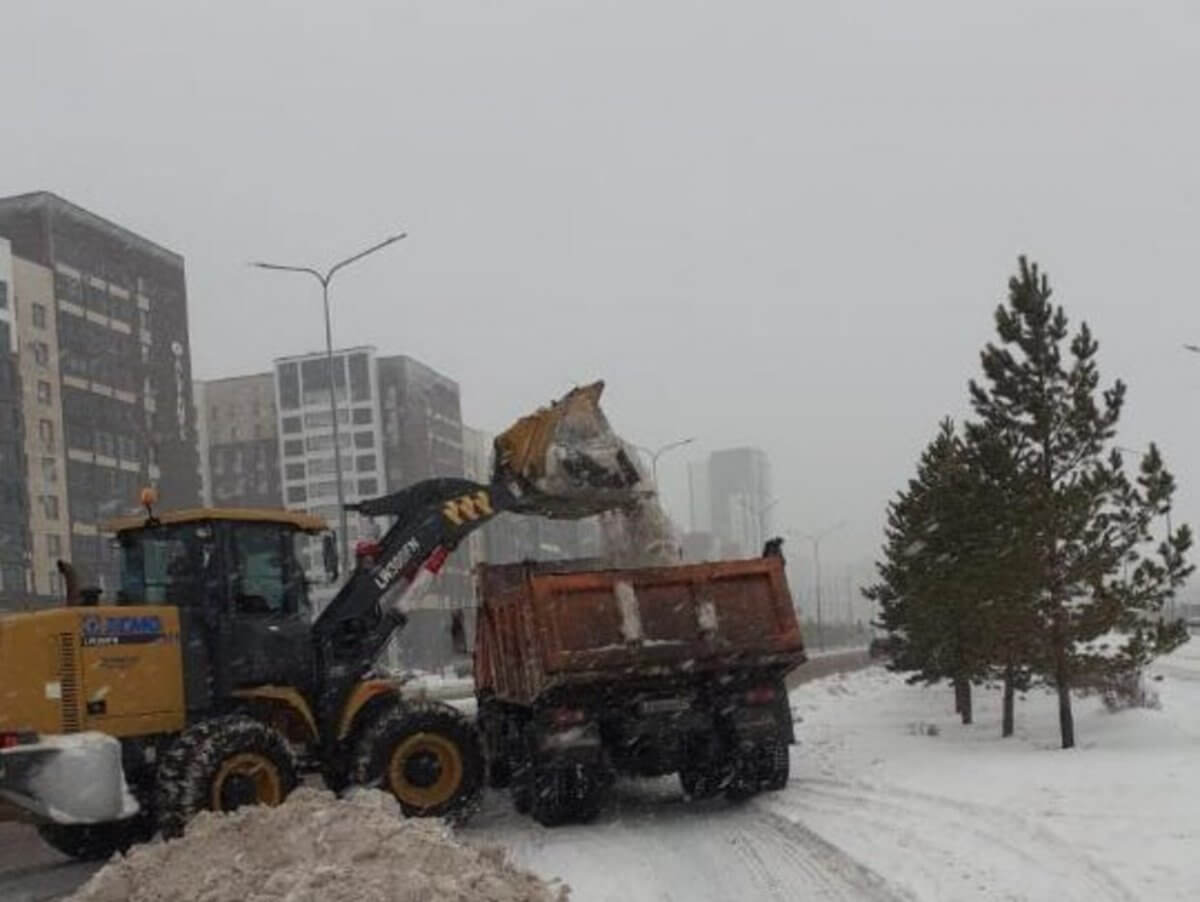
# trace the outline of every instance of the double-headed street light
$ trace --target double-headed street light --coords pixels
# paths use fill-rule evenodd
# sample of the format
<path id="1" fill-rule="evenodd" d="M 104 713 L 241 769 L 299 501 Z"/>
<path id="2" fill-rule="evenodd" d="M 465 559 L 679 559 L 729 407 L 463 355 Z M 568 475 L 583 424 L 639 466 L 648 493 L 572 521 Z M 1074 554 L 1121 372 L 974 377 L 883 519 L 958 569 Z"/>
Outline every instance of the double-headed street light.
<path id="1" fill-rule="evenodd" d="M 633 446 L 638 450 L 643 452 L 649 456 L 651 461 L 652 479 L 657 489 L 658 482 L 657 477 L 657 464 L 660 457 L 664 454 L 672 450 L 680 448 L 693 443 L 696 441 L 695 436 L 671 442 L 654 449 L 639 445 Z"/>
<path id="2" fill-rule="evenodd" d="M 284 265 L 254 260 L 250 265 L 262 269 L 301 273 L 314 277 L 322 285 L 328 374 L 328 384 L 336 476 L 337 501 L 339 510 L 339 542 L 341 570 L 344 574 L 349 568 L 349 555 L 347 517 L 342 469 L 333 360 L 333 353 L 329 298 L 329 285 L 336 273 L 367 256 L 407 237 L 403 232 L 387 238 L 380 242 L 334 264 L 324 273 L 312 267 Z"/>

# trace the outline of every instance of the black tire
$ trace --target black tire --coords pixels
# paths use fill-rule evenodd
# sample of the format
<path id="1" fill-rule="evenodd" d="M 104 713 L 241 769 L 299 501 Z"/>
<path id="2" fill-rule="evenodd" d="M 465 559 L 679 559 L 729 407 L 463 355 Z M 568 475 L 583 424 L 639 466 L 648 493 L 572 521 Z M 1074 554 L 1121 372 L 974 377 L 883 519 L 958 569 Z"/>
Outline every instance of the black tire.
<path id="1" fill-rule="evenodd" d="M 597 768 L 580 763 L 551 763 L 544 766 L 536 767 L 533 772 L 530 811 L 535 820 L 548 828 L 569 823 L 587 823 L 595 819 L 599 811 L 605 785 Z"/>
<path id="2" fill-rule="evenodd" d="M 353 781 L 359 785 L 379 788 L 392 793 L 407 816 L 447 818 L 460 824 L 478 809 L 485 777 L 485 763 L 482 743 L 472 723 L 456 708 L 437 702 L 397 702 L 379 711 L 374 721 L 365 728 L 357 746 L 353 767 Z"/>
<path id="3" fill-rule="evenodd" d="M 297 768 L 293 753 L 282 734 L 261 722 L 243 715 L 231 715 L 204 721 L 189 727 L 172 744 L 158 765 L 156 806 L 161 830 L 167 839 L 182 835 L 189 821 L 202 810 L 230 811 L 247 804 L 280 805 L 297 785 Z"/>
<path id="4" fill-rule="evenodd" d="M 679 771 L 679 778 L 681 786 L 685 795 L 694 800 L 703 800 L 713 798 L 719 794 L 724 784 L 728 783 L 728 778 L 716 764 L 707 763 L 683 768 Z"/>
<path id="5" fill-rule="evenodd" d="M 503 714 L 490 699 L 484 698 L 479 700 L 477 722 L 484 745 L 487 764 L 487 780 L 489 788 L 498 789 L 505 789 L 511 784 L 513 777 L 513 769 L 505 734 L 506 725 Z"/>
<path id="6" fill-rule="evenodd" d="M 154 819 L 146 814 L 140 814 L 132 818 L 98 824 L 69 825 L 53 823 L 38 825 L 37 831 L 42 840 L 59 852 L 77 860 L 88 861 L 108 860 L 113 854 L 126 852 L 133 845 L 148 841 L 155 833 Z"/>
<path id="7" fill-rule="evenodd" d="M 736 802 L 743 801 L 763 791 L 778 791 L 787 785 L 790 769 L 790 757 L 786 738 L 781 731 L 775 735 L 764 737 L 751 745 L 744 745 L 735 755 L 731 778 L 726 789 L 727 799 Z"/>
<path id="8" fill-rule="evenodd" d="M 763 770 L 761 782 L 761 786 L 764 791 L 778 791 L 783 789 L 787 786 L 790 775 L 790 763 L 789 744 L 781 734 L 768 740 L 760 750 L 763 760 Z"/>

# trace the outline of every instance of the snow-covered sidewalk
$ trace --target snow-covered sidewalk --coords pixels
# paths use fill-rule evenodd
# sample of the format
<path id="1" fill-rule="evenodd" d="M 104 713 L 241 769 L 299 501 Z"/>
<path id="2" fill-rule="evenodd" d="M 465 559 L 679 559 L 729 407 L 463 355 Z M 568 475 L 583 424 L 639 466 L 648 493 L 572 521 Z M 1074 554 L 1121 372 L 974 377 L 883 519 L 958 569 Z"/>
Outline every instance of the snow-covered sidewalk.
<path id="1" fill-rule="evenodd" d="M 798 731 L 802 746 L 794 750 L 792 783 L 786 792 L 762 799 L 758 805 L 810 829 L 879 875 L 899 895 L 921 900 L 1193 900 L 1200 891 L 1200 804 L 1200 644 L 1195 642 L 1155 666 L 1163 708 L 1108 714 L 1097 699 L 1076 700 L 1077 750 L 1058 749 L 1056 700 L 1046 692 L 1032 692 L 1017 708 L 1017 736 L 1003 741 L 999 736 L 999 693 L 978 692 L 975 726 L 959 725 L 949 689 L 912 687 L 878 667 L 801 686 L 792 695 L 794 709 L 804 720 Z"/>

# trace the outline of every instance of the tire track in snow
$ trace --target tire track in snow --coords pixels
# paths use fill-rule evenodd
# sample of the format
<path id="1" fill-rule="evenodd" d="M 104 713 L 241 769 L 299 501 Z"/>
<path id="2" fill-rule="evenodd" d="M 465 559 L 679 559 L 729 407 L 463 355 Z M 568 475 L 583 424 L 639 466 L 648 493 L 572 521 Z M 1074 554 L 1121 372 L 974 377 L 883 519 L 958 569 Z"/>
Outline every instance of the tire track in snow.
<path id="1" fill-rule="evenodd" d="M 1035 819 L 998 808 L 904 789 L 815 778 L 793 779 L 785 798 L 764 798 L 758 803 L 789 823 L 802 821 L 835 846 L 870 860 L 877 857 L 892 860 L 905 872 L 905 883 L 923 885 L 907 887 L 919 898 L 928 898 L 931 886 L 938 891 L 936 898 L 1005 900 L 1050 898 L 1091 902 L 1135 902 L 1140 898 L 1093 858 L 1061 838 Z"/>
<path id="2" fill-rule="evenodd" d="M 801 898 L 829 902 L 895 902 L 902 897 L 890 891 L 883 879 L 807 828 L 761 808 L 754 802 L 732 807 L 722 800 L 702 803 L 684 801 L 673 779 L 619 786 L 614 804 L 604 810 L 596 824 L 546 829 L 527 819 L 491 806 L 476 828 L 464 832 L 472 840 L 509 847 L 516 862 L 547 876 L 557 876 L 572 887 L 572 902 L 726 902 L 731 899 L 789 901 Z"/>

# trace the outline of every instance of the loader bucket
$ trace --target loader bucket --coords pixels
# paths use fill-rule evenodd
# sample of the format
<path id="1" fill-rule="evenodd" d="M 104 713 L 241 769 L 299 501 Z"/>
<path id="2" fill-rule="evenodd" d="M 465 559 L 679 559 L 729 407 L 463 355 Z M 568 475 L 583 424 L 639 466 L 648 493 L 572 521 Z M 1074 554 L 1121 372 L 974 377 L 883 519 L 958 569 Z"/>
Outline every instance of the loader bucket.
<path id="1" fill-rule="evenodd" d="M 495 458 L 493 480 L 513 480 L 524 493 L 517 511 L 561 518 L 579 518 L 630 505 L 651 492 L 624 443 L 612 430 L 598 402 L 605 384 L 601 381 L 569 391 L 563 398 L 521 419 L 494 440 Z"/>

